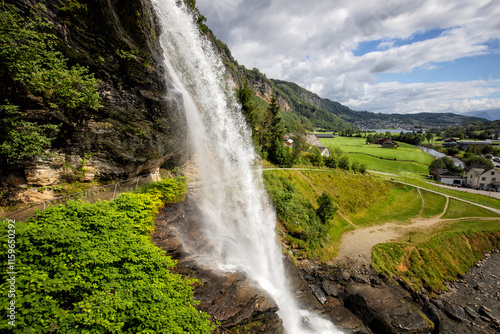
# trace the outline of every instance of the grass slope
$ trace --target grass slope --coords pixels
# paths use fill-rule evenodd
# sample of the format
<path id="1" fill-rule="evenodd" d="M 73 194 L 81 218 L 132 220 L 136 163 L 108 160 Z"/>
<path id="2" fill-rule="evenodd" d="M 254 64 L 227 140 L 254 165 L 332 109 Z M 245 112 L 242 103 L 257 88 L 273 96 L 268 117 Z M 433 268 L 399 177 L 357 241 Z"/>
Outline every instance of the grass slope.
<path id="1" fill-rule="evenodd" d="M 417 233 L 412 236 L 413 243 L 404 242 L 380 244 L 375 246 L 372 251 L 372 265 L 376 270 L 383 271 L 390 275 L 397 274 L 415 288 L 424 287 L 431 292 L 438 292 L 447 290 L 442 280 L 453 281 L 457 274 L 464 274 L 480 259 L 485 251 L 491 251 L 500 247 L 500 220 L 488 221 L 470 220 L 450 223 L 443 228 Z"/>
<path id="2" fill-rule="evenodd" d="M 279 217 L 286 229 L 285 239 L 294 247 L 304 247 L 300 252 L 301 256 L 317 257 L 323 260 L 329 260 L 337 254 L 342 234 L 355 228 L 339 214 L 336 214 L 328 226 L 327 238 L 317 242 L 306 244 L 302 242 L 300 236 L 302 232 L 298 227 L 306 218 L 299 219 L 301 210 L 305 214 L 310 211 L 308 204 L 301 209 L 301 204 L 293 198 L 299 197 L 315 209 L 319 206 L 316 201 L 320 194 L 325 192 L 332 196 L 335 205 L 344 216 L 357 226 L 362 227 L 375 225 L 390 221 L 407 222 L 420 213 L 422 201 L 416 189 L 411 187 L 397 184 L 374 177 L 337 170 L 324 170 L 316 171 L 306 170 L 299 171 L 293 170 L 265 170 L 265 177 L 266 185 L 277 208 Z M 288 188 L 293 188 L 293 192 L 276 191 L 277 184 L 276 179 L 282 179 L 281 183 L 289 183 Z"/>
<path id="3" fill-rule="evenodd" d="M 500 215 L 490 210 L 485 209 L 481 207 L 467 203 L 454 199 L 450 199 L 449 205 L 446 212 L 443 216 L 443 218 L 450 218 L 448 219 L 467 217 L 500 217 Z"/>
<path id="4" fill-rule="evenodd" d="M 446 197 L 429 191 L 421 190 L 421 193 L 424 203 L 423 209 L 420 215 L 423 218 L 428 218 L 437 216 L 443 213 L 446 203 Z"/>
<path id="5" fill-rule="evenodd" d="M 368 169 L 383 172 L 401 175 L 411 174 L 422 175 L 428 175 L 427 167 L 432 161 L 432 157 L 426 153 L 412 145 L 404 143 L 399 143 L 398 149 L 389 149 L 381 148 L 373 144 L 366 144 L 366 139 L 357 137 L 336 137 L 334 138 L 321 138 L 320 140 L 324 146 L 334 146 L 338 147 L 348 155 L 353 160 L 357 160 L 361 163 L 365 163 Z"/>

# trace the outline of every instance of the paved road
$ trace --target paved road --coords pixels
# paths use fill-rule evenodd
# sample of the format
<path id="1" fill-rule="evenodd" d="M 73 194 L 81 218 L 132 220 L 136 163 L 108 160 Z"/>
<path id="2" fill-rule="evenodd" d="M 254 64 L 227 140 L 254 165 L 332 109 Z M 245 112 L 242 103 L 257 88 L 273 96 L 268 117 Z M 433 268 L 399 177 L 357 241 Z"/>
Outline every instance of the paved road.
<path id="1" fill-rule="evenodd" d="M 500 192 L 495 192 L 480 190 L 473 189 L 471 188 L 455 187 L 442 184 L 432 183 L 428 183 L 430 184 L 444 188 L 470 193 L 473 193 L 482 195 L 495 198 L 500 199 Z M 394 174 L 382 172 L 377 171 L 369 170 L 369 172 L 377 174 L 392 176 L 399 176 Z"/>

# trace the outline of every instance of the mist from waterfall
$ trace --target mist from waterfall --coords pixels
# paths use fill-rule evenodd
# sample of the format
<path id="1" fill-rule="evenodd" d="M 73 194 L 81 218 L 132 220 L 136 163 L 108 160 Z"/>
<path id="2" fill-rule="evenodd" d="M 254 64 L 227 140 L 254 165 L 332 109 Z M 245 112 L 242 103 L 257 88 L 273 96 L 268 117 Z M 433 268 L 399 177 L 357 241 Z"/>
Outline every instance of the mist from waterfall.
<path id="1" fill-rule="evenodd" d="M 276 238 L 276 215 L 263 186 L 262 171 L 256 162 L 257 156 L 251 141 L 251 133 L 235 97 L 232 85 L 226 78 L 224 65 L 208 40 L 201 37 L 191 15 L 175 0 L 151 0 L 159 18 L 162 31 L 159 37 L 164 54 L 164 63 L 170 85 L 167 97 L 174 99 L 182 94 L 189 132 L 189 138 L 194 150 L 200 177 L 203 184 L 197 195 L 197 202 L 202 212 L 206 239 L 202 247 L 194 248 L 198 261 L 205 265 L 227 271 L 241 271 L 254 280 L 273 297 L 279 308 L 278 313 L 288 334 L 321 333 L 340 333 L 330 322 L 299 309 L 293 295 L 289 290 L 283 266 L 281 250 Z M 183 244 L 188 245 L 194 241 L 182 240 Z"/>

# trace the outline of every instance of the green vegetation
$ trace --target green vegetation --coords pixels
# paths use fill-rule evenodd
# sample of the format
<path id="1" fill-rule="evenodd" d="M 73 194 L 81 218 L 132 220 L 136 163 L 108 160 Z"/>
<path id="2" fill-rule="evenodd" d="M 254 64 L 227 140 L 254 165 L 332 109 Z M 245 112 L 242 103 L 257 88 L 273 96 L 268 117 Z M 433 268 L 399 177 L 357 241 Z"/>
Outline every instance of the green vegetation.
<path id="1" fill-rule="evenodd" d="M 500 210 L 500 202 L 498 199 L 478 194 L 461 191 L 448 188 L 440 187 L 431 183 L 413 177 L 391 176 L 389 178 L 399 181 L 438 192 L 447 195 L 462 199 L 482 205 L 486 206 Z M 378 177 L 382 179 L 387 177 L 382 175 Z"/>
<path id="2" fill-rule="evenodd" d="M 330 195 L 324 192 L 323 192 L 321 196 L 317 199 L 318 208 L 316 211 L 318 217 L 322 223 L 326 223 L 333 218 L 334 215 L 337 210 L 338 209 L 334 207 L 332 199 Z"/>
<path id="3" fill-rule="evenodd" d="M 358 226 L 372 226 L 390 221 L 407 222 L 412 218 L 418 216 L 421 209 L 421 199 L 416 189 L 408 186 L 397 185 L 377 178 L 338 170 L 334 171 L 325 169 L 316 171 L 270 170 L 265 171 L 264 176 L 266 186 L 276 206 L 279 218 L 286 230 L 285 240 L 291 244 L 292 248 L 301 248 L 297 255 L 316 257 L 327 261 L 337 254 L 339 244 L 342 234 L 353 229 L 352 225 L 341 216 L 341 213 L 354 224 Z M 316 235 L 305 227 L 320 226 L 321 217 L 319 208 L 322 202 L 319 198 L 330 196 L 333 207 L 338 208 L 332 219 L 327 221 L 326 232 L 320 229 L 321 233 Z M 326 194 L 321 196 L 317 194 Z"/>
<path id="4" fill-rule="evenodd" d="M 418 215 L 421 207 L 421 200 L 416 190 L 412 187 L 395 185 L 377 178 L 344 172 L 326 172 L 303 171 L 302 173 L 315 185 L 318 191 L 325 192 L 331 195 L 335 204 L 343 214 L 347 216 L 354 224 L 365 226 L 375 225 L 392 220 L 407 221 L 412 217 Z M 351 190 L 356 188 L 356 192 Z"/>
<path id="5" fill-rule="evenodd" d="M 372 265 L 376 270 L 385 272 L 390 275 L 396 274 L 406 280 L 413 288 L 424 287 L 431 292 L 446 291 L 443 280 L 454 281 L 456 274 L 465 274 L 482 256 L 485 251 L 491 251 L 500 247 L 500 220 L 483 222 L 477 221 L 454 223 L 442 230 L 435 232 L 433 237 L 414 245 L 399 243 L 377 244 L 372 251 Z M 416 236 L 414 240 L 422 237 Z"/>
<path id="6" fill-rule="evenodd" d="M 478 206 L 453 199 L 450 199 L 448 207 L 446 212 L 442 218 L 453 219 L 453 218 L 472 217 L 500 217 L 500 215 L 490 210 L 485 209 Z"/>
<path id="7" fill-rule="evenodd" d="M 265 173 L 264 177 L 266 188 L 270 195 L 274 203 L 279 219 L 284 225 L 287 231 L 287 235 L 285 240 L 291 244 L 293 248 L 302 248 L 305 254 L 310 254 L 323 246 L 328 230 L 328 221 L 324 222 L 318 216 L 310 200 L 303 197 L 296 189 L 293 183 L 285 176 L 275 173 Z"/>
<path id="8" fill-rule="evenodd" d="M 381 148 L 373 144 L 366 144 L 366 139 L 361 137 L 337 137 L 333 138 L 321 138 L 320 140 L 324 146 L 338 148 L 344 152 L 351 159 L 356 160 L 361 164 L 366 165 L 367 169 L 388 173 L 402 175 L 406 174 L 423 175 L 427 175 L 427 166 L 433 161 L 431 156 L 412 145 L 403 143 L 399 143 L 400 146 L 396 149 L 391 149 Z"/>
<path id="9" fill-rule="evenodd" d="M 421 190 L 420 192 L 422 196 L 424 202 L 424 206 L 420 214 L 424 218 L 428 218 L 437 216 L 443 213 L 447 201 L 446 197 L 429 191 Z"/>
<path id="10" fill-rule="evenodd" d="M 114 201 L 91 204 L 78 201 L 59 206 L 40 212 L 25 223 L 16 222 L 15 227 L 2 223 L 0 229 L 3 240 L 1 256 L 7 258 L 7 229 L 15 228 L 16 238 L 16 288 L 16 326 L 13 333 L 47 333 L 51 332 L 82 333 L 209 333 L 213 328 L 207 315 L 196 310 L 192 295 L 192 281 L 170 272 L 176 263 L 152 243 L 150 235 L 153 231 L 156 214 L 165 201 L 181 200 L 187 190 L 183 179 L 166 180 L 143 189 L 138 193 L 124 193 Z M 4 272 L 0 284 L 2 291 L 8 291 L 8 278 Z M 9 303 L 6 293 L 0 297 L 0 306 L 5 310 Z M 4 320 L 0 325 L 4 332 L 9 325 Z"/>
<path id="11" fill-rule="evenodd" d="M 67 62 L 62 53 L 56 50 L 57 41 L 55 35 L 50 33 L 52 27 L 36 12 L 44 9 L 43 5 L 36 5 L 30 18 L 23 19 L 14 6 L 5 4 L 2 0 L 0 4 L 0 75 L 11 90 L 17 90 L 21 94 L 31 94 L 48 109 L 64 113 L 66 118 L 74 122 L 79 120 L 85 110 L 98 110 L 101 106 L 101 99 L 97 91 L 97 81 L 87 68 L 77 65 L 68 68 Z M 58 127 L 50 122 L 49 117 L 35 122 L 28 119 L 26 113 L 7 101 L 0 101 L 2 121 L 0 125 L 0 153 L 12 160 L 24 160 L 43 155 L 44 150 L 48 148 L 53 137 Z M 66 5 L 75 3 L 67 1 Z M 23 147 L 23 142 L 28 144 Z"/>
<path id="12" fill-rule="evenodd" d="M 38 155 L 43 158 L 47 156 L 45 150 L 50 147 L 50 144 L 59 127 L 52 124 L 39 124 L 23 120 L 23 115 L 17 106 L 11 105 L 8 102 L 4 105 L 0 105 L 0 153 L 13 160 L 26 160 Z"/>
<path id="13" fill-rule="evenodd" d="M 432 161 L 428 168 L 429 172 L 430 172 L 436 169 L 446 169 L 449 171 L 458 175 L 463 172 L 462 168 L 455 165 L 453 161 L 447 157 L 442 157 Z"/>
<path id="14" fill-rule="evenodd" d="M 369 206 L 364 210 L 357 212 L 350 217 L 353 222 L 357 225 L 368 226 L 387 223 L 388 222 L 409 223 L 411 219 L 416 217 L 420 212 L 422 205 L 421 199 L 416 189 L 408 186 L 393 186 L 385 195 L 376 202 Z"/>

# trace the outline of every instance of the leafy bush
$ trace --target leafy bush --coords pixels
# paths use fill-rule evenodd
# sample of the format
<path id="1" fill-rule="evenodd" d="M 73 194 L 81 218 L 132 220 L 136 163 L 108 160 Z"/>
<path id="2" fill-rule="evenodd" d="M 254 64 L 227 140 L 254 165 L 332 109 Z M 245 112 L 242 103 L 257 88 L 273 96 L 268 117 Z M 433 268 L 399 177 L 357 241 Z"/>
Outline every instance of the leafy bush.
<path id="1" fill-rule="evenodd" d="M 333 204 L 333 202 L 332 198 L 328 193 L 324 192 L 323 192 L 321 196 L 317 199 L 318 206 L 319 206 L 316 212 L 321 222 L 325 223 L 329 220 L 333 218 L 334 215 L 337 210 Z"/>
<path id="2" fill-rule="evenodd" d="M 41 125 L 33 122 L 22 120 L 22 115 L 19 111 L 17 106 L 8 104 L 0 106 L 0 154 L 5 154 L 8 158 L 18 160 L 26 160 L 36 156 L 45 157 L 45 151 L 50 145 L 52 138 L 51 134 L 58 130 L 58 126 L 49 124 L 45 125 Z"/>
<path id="3" fill-rule="evenodd" d="M 101 99 L 96 88 L 97 83 L 92 74 L 88 74 L 87 68 L 78 65 L 68 68 L 67 61 L 61 52 L 55 50 L 56 39 L 55 35 L 48 33 L 52 26 L 38 15 L 34 15 L 30 20 L 24 20 L 11 6 L 3 5 L 0 9 L 0 56 L 1 72 L 5 71 L 16 81 L 23 85 L 26 90 L 41 98 L 52 107 L 60 107 L 66 109 L 97 109 L 101 107 L 100 103 Z"/>
<path id="4" fill-rule="evenodd" d="M 139 333 L 209 333 L 212 328 L 207 315 L 196 310 L 192 295 L 192 281 L 170 272 L 176 263 L 154 244 L 148 235 L 153 231 L 155 215 L 163 203 L 162 198 L 173 199 L 172 195 L 162 193 L 157 189 L 172 189 L 176 192 L 176 187 L 171 186 L 172 180 L 166 180 L 152 187 L 152 192 L 122 194 L 114 201 L 91 204 L 79 201 L 51 208 L 38 214 L 26 223 L 16 223 L 16 310 L 16 326 L 13 333 Z M 0 305 L 4 310 L 8 305 L 7 294 L 1 294 Z M 6 291 L 8 282 L 4 273 L 0 282 L 2 291 Z M 7 236 L 6 224 L 2 222 L 0 230 L 3 238 Z M 7 243 L 3 241 L 1 256 L 6 258 Z M 5 321 L 0 324 L 2 332 L 9 326 Z"/>
<path id="5" fill-rule="evenodd" d="M 304 198 L 295 188 L 294 184 L 285 177 L 271 173 L 265 173 L 264 177 L 266 188 L 270 195 L 275 205 L 278 216 L 285 226 L 289 235 L 289 240 L 295 247 L 308 248 L 308 252 L 318 247 L 326 236 L 329 228 L 321 220 L 310 201 Z M 329 215 L 324 211 L 325 217 Z"/>
<path id="6" fill-rule="evenodd" d="M 185 177 L 180 176 L 173 179 L 165 179 L 160 182 L 151 183 L 137 190 L 138 193 L 145 193 L 154 194 L 158 196 L 165 203 L 169 203 L 178 201 L 183 200 L 187 192 L 187 186 Z"/>

